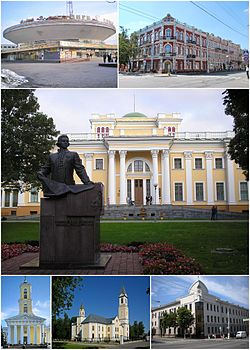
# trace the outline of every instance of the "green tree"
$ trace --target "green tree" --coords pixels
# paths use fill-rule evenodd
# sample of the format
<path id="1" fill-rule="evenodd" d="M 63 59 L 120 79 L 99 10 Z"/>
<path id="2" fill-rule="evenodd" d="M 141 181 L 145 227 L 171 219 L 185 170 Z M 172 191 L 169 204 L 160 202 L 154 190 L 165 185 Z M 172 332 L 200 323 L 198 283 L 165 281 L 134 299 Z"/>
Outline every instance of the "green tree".
<path id="1" fill-rule="evenodd" d="M 138 38 L 138 36 L 136 32 L 135 32 L 131 34 L 129 39 L 130 45 L 130 59 L 136 59 L 139 53 Z"/>
<path id="2" fill-rule="evenodd" d="M 182 331 L 184 335 L 184 339 L 186 336 L 186 329 L 191 326 L 194 322 L 194 318 L 191 312 L 191 311 L 184 307 L 180 307 L 177 311 L 176 318 L 176 322 Z"/>
<path id="3" fill-rule="evenodd" d="M 1 327 L 1 343 L 3 347 L 6 347 L 7 343 L 6 338 L 5 338 L 2 326 Z"/>
<path id="4" fill-rule="evenodd" d="M 225 113 L 233 117 L 234 119 L 234 124 L 233 129 L 236 135 L 229 141 L 228 151 L 231 157 L 242 169 L 247 181 L 249 180 L 249 93 L 248 89 L 230 89 L 223 92 L 224 97 Z"/>
<path id="5" fill-rule="evenodd" d="M 130 338 L 133 339 L 137 339 L 141 338 L 144 334 L 144 332 L 145 328 L 143 323 L 141 320 L 139 323 L 136 321 L 135 320 L 132 326 L 130 324 Z"/>
<path id="6" fill-rule="evenodd" d="M 72 305 L 74 298 L 74 294 L 75 288 L 83 286 L 82 285 L 83 279 L 82 277 L 78 277 L 68 276 L 69 277 L 54 276 L 52 280 L 52 319 L 54 320 L 65 310 L 69 310 L 72 306 Z"/>
<path id="7" fill-rule="evenodd" d="M 176 319 L 177 317 L 176 313 L 170 312 L 172 313 L 164 313 L 163 317 L 160 321 L 161 331 L 161 335 L 164 335 L 166 330 L 166 328 L 173 327 L 175 329 L 177 327 L 177 323 Z"/>
<path id="8" fill-rule="evenodd" d="M 59 134 L 54 124 L 53 119 L 39 111 L 38 99 L 34 94 L 34 90 L 26 89 L 3 89 L 1 99 L 1 109 L 2 115 L 1 120 L 2 128 L 1 132 L 2 142 L 2 178 L 3 186 L 11 184 L 19 189 L 21 180 L 24 184 L 25 191 L 32 186 L 40 186 L 36 174 L 40 167 L 45 161 L 51 149 L 55 143 L 55 137 Z"/>
<path id="9" fill-rule="evenodd" d="M 128 30 L 121 26 L 120 25 L 119 42 L 119 64 L 128 64 L 130 56 L 130 51 L 131 51 L 129 38 L 128 35 Z"/>

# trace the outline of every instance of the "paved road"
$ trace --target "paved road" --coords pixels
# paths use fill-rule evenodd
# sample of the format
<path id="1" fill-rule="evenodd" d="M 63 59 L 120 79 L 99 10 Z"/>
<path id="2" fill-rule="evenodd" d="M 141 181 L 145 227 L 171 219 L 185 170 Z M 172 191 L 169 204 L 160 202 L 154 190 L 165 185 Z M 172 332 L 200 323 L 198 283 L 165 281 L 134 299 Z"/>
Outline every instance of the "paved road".
<path id="1" fill-rule="evenodd" d="M 119 75 L 119 87 L 124 88 L 211 88 L 209 87 L 218 88 L 249 88 L 249 81 L 246 76 L 245 72 L 231 73 L 218 73 L 199 75 L 172 75 L 169 77 L 165 74 L 139 74 L 141 75 L 127 73 L 129 74 L 123 73 Z"/>
<path id="2" fill-rule="evenodd" d="M 219 339 L 190 339 L 185 340 L 183 339 L 173 339 L 163 340 L 155 338 L 152 344 L 152 349 L 249 349 L 249 339 L 229 339 L 231 340 L 223 339 L 225 340 Z"/>
<path id="3" fill-rule="evenodd" d="M 124 343 L 123 345 L 119 345 L 118 348 L 123 349 L 137 349 L 150 348 L 150 342 L 142 341 L 136 341 L 132 342 Z"/>
<path id="4" fill-rule="evenodd" d="M 2 63 L 2 68 L 8 69 L 15 72 L 17 74 L 26 77 L 29 82 L 18 86 L 18 88 L 41 88 L 39 87 L 48 88 L 113 88 L 117 87 L 117 69 L 109 67 L 99 67 L 99 60 L 95 60 L 87 62 L 63 63 L 34 63 L 14 62 Z"/>

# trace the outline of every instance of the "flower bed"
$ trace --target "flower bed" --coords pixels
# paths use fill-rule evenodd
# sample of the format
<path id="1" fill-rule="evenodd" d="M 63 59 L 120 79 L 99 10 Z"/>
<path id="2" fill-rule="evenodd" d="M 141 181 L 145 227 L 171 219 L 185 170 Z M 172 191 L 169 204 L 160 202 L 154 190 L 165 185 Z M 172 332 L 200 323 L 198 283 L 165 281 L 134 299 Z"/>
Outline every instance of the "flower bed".
<path id="1" fill-rule="evenodd" d="M 102 243 L 101 245 L 100 243 L 100 251 L 103 252 L 129 252 L 134 253 L 132 252 L 137 252 L 139 251 L 138 247 L 132 246 L 117 245 L 113 244 L 106 243 Z"/>
<path id="2" fill-rule="evenodd" d="M 194 260 L 196 259 L 186 257 L 181 251 L 175 248 L 171 245 L 166 243 L 156 243 L 152 244 L 145 244 L 139 247 L 139 254 L 143 267 L 143 274 L 153 274 L 157 275 L 164 274 L 176 274 L 174 275 L 183 274 L 201 274 L 201 268 L 199 264 Z"/>
<path id="3" fill-rule="evenodd" d="M 37 246 L 33 246 L 28 244 L 22 243 L 20 243 L 8 244 L 5 243 L 1 245 L 1 260 L 3 261 L 22 254 L 22 253 L 31 252 L 39 252 L 39 247 Z"/>

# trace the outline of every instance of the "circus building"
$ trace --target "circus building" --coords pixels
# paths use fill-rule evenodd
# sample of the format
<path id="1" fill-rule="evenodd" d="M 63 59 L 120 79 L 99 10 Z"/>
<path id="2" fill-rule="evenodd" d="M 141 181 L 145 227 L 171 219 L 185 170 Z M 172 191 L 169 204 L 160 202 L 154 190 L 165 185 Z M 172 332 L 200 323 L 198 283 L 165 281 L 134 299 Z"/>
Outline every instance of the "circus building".
<path id="1" fill-rule="evenodd" d="M 92 17 L 87 15 L 74 15 L 73 12 L 69 15 L 62 15 L 45 17 L 41 16 L 34 18 L 23 19 L 16 25 L 6 28 L 3 33 L 4 38 L 17 45 L 16 47 L 2 50 L 2 60 L 8 61 L 23 60 L 47 62 L 62 62 L 76 60 L 84 60 L 92 56 L 102 56 L 103 52 L 115 53 L 117 49 L 117 45 L 106 44 L 105 40 L 115 34 L 116 30 L 115 26 L 110 20 L 104 19 L 99 16 Z"/>
<path id="2" fill-rule="evenodd" d="M 19 305 L 19 314 L 15 316 L 5 319 L 7 326 L 6 333 L 7 343 L 13 345 L 32 345 L 44 347 L 46 344 L 50 343 L 50 331 L 49 327 L 46 327 L 45 324 L 46 319 L 35 315 L 32 309 L 32 285 L 28 283 L 26 277 L 23 282 L 20 286 L 20 297 L 18 301 Z"/>
<path id="3" fill-rule="evenodd" d="M 155 207 L 171 209 L 197 208 L 210 210 L 213 205 L 217 206 L 219 211 L 243 213 L 248 211 L 248 184 L 242 170 L 230 157 L 228 153 L 228 144 L 234 135 L 232 131 L 209 132 L 189 131 L 180 131 L 182 120 L 180 113 L 159 113 L 153 117 L 134 111 L 121 117 L 111 114 L 102 115 L 93 114 L 90 120 L 91 128 L 91 133 L 68 133 L 70 141 L 70 150 L 78 152 L 90 178 L 95 182 L 102 182 L 105 208 L 126 207 L 135 208 L 144 208 Z M 25 215 L 38 214 L 41 192 L 34 188 L 29 192 L 20 192 L 12 188 L 5 188 L 2 193 L 3 215 Z M 148 205 L 146 197 L 152 197 L 150 206 Z M 52 151 L 57 153 L 57 147 Z M 76 177 L 76 182 L 81 181 Z"/>

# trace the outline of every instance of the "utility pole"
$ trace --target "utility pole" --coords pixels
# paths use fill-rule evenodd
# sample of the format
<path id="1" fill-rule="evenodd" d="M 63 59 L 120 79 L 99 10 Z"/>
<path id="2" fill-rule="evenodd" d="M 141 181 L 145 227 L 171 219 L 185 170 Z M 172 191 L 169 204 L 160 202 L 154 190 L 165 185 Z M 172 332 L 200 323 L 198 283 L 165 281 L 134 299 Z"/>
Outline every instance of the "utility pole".
<path id="1" fill-rule="evenodd" d="M 73 2 L 71 1 L 67 1 L 66 4 L 67 8 L 66 6 L 67 12 L 67 14 L 70 18 L 73 17 Z"/>

